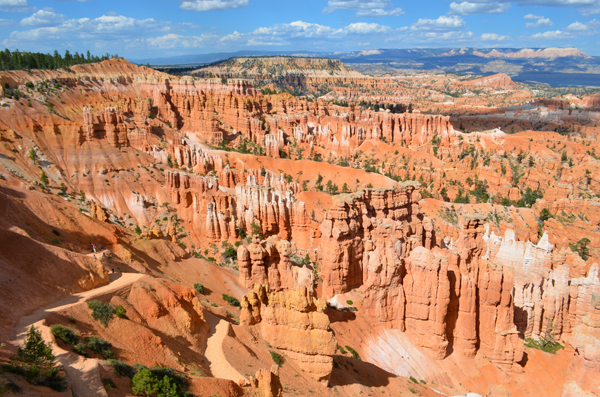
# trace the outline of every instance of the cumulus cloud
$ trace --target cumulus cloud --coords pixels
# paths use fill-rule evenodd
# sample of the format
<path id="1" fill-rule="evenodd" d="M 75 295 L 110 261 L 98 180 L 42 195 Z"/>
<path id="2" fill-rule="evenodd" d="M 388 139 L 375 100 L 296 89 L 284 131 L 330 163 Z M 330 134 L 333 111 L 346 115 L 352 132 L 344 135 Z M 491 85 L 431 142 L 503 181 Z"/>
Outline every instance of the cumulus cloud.
<path id="1" fill-rule="evenodd" d="M 463 27 L 465 27 L 465 23 L 463 19 L 457 16 L 441 16 L 436 19 L 425 19 L 421 18 L 410 27 L 411 31 L 455 31 L 462 30 Z"/>
<path id="2" fill-rule="evenodd" d="M 507 12 L 510 8 L 510 3 L 492 2 L 487 3 L 477 2 L 465 2 L 467 1 L 459 3 L 453 2 L 450 4 L 450 8 L 449 15 L 461 15 L 484 14 L 502 14 Z"/>
<path id="3" fill-rule="evenodd" d="M 530 29 L 535 28 L 540 28 L 549 27 L 553 26 L 553 23 L 549 18 L 539 17 L 536 22 L 529 22 L 525 24 L 526 28 Z"/>
<path id="4" fill-rule="evenodd" d="M 505 35 L 499 35 L 495 33 L 485 33 L 481 35 L 481 40 L 486 41 L 503 41 L 510 40 L 510 37 Z"/>
<path id="5" fill-rule="evenodd" d="M 328 0 L 328 6 L 321 11 L 324 13 L 332 13 L 339 10 L 350 10 L 355 11 L 355 16 L 360 17 L 375 17 L 396 16 L 404 14 L 404 12 L 401 8 L 397 8 L 392 4 L 390 0 Z"/>
<path id="6" fill-rule="evenodd" d="M 33 12 L 37 11 L 37 8 L 29 6 L 28 0 L 0 0 L 0 12 Z"/>
<path id="7" fill-rule="evenodd" d="M 481 7 L 485 10 L 484 6 L 488 6 L 493 10 L 502 10 L 497 7 L 500 6 L 509 7 L 512 2 L 520 6 L 534 6 L 557 7 L 567 7 L 574 8 L 584 15 L 600 14 L 600 0 L 471 0 L 458 4 L 456 2 L 454 8 L 458 11 L 453 11 L 452 4 L 451 6 L 450 14 L 463 15 L 468 15 L 470 8 L 477 10 L 477 7 Z M 488 13 L 490 12 L 469 12 L 471 13 Z M 465 4 L 465 6 L 461 8 L 460 4 Z"/>
<path id="8" fill-rule="evenodd" d="M 223 10 L 241 8 L 246 8 L 249 4 L 249 0 L 184 0 L 180 7 L 185 10 L 196 11 L 204 11 Z"/>
<path id="9" fill-rule="evenodd" d="M 53 13 L 52 11 L 40 10 L 35 13 L 29 17 L 25 18 L 21 22 L 21 26 L 39 26 L 37 27 L 46 26 L 55 26 L 60 24 L 66 19 L 65 15 Z"/>
<path id="10" fill-rule="evenodd" d="M 575 37 L 574 35 L 564 31 L 558 30 L 554 31 L 549 31 L 541 33 L 537 33 L 530 36 L 531 39 L 536 40 L 562 40 L 571 39 Z"/>
<path id="11" fill-rule="evenodd" d="M 382 33 L 388 32 L 392 29 L 388 26 L 384 26 L 376 23 L 370 23 L 361 22 L 357 23 L 353 23 L 345 27 L 344 30 L 349 33 L 363 34 L 367 34 Z"/>

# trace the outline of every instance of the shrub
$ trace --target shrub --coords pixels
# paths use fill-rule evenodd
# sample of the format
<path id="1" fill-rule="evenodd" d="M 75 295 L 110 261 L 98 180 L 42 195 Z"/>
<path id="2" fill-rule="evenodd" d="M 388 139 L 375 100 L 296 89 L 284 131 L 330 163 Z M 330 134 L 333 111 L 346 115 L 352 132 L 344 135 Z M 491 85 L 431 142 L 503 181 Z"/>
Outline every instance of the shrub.
<path id="1" fill-rule="evenodd" d="M 74 346 L 74 351 L 78 354 L 82 356 L 87 357 L 88 355 L 86 347 L 83 343 L 79 343 Z"/>
<path id="2" fill-rule="evenodd" d="M 74 323 L 76 323 L 76 319 L 71 315 L 69 317 L 69 322 Z"/>
<path id="3" fill-rule="evenodd" d="M 126 376 L 130 378 L 134 377 L 135 372 L 132 366 L 125 363 L 119 360 L 111 359 L 109 359 L 110 364 L 112 365 L 116 375 L 119 376 Z"/>
<path id="4" fill-rule="evenodd" d="M 412 376 L 409 377 L 409 378 L 413 383 L 418 384 L 418 381 Z"/>
<path id="5" fill-rule="evenodd" d="M 282 366 L 282 365 L 284 361 L 282 356 L 276 352 L 272 351 L 270 351 L 270 354 L 273 360 L 278 366 Z"/>
<path id="6" fill-rule="evenodd" d="M 114 313 L 114 308 L 109 304 L 100 302 L 100 301 L 93 300 L 87 302 L 88 308 L 92 310 L 91 316 L 95 320 L 99 321 L 106 327 L 108 326 L 108 322 L 112 317 Z"/>
<path id="7" fill-rule="evenodd" d="M 158 378 L 151 373 L 149 369 L 142 369 L 141 371 L 137 372 L 131 381 L 131 386 L 133 394 L 138 395 L 144 394 L 148 396 L 149 395 L 158 393 Z"/>
<path id="8" fill-rule="evenodd" d="M 87 347 L 91 350 L 102 355 L 106 359 L 114 359 L 114 355 L 111 349 L 112 345 L 107 341 L 101 338 L 91 336 L 86 338 Z"/>
<path id="9" fill-rule="evenodd" d="M 347 345 L 345 346 L 348 351 L 352 356 L 352 357 L 356 359 L 361 360 L 361 359 L 358 353 L 351 347 Z"/>
<path id="10" fill-rule="evenodd" d="M 559 350 L 564 348 L 564 346 L 557 342 L 548 340 L 541 338 L 539 340 L 535 340 L 531 338 L 526 338 L 523 344 L 527 347 L 534 348 L 548 353 L 555 354 Z"/>
<path id="11" fill-rule="evenodd" d="M 115 315 L 120 318 L 127 318 L 126 315 L 126 310 L 122 305 L 118 305 L 115 309 Z"/>
<path id="12" fill-rule="evenodd" d="M 352 300 L 348 300 L 345 302 L 349 305 L 353 305 L 353 301 Z"/>
<path id="13" fill-rule="evenodd" d="M 62 340 L 66 343 L 74 345 L 77 343 L 77 337 L 73 330 L 62 325 L 58 324 L 53 324 L 50 328 L 53 335 L 58 338 Z"/>
<path id="14" fill-rule="evenodd" d="M 343 347 L 339 347 L 339 350 L 341 354 L 345 354 L 346 352 L 346 351 Z"/>
<path id="15" fill-rule="evenodd" d="M 202 284 L 200 283 L 195 283 L 193 286 L 196 291 L 200 294 L 204 294 L 204 288 Z"/>
<path id="16" fill-rule="evenodd" d="M 116 388 L 116 386 L 113 380 L 109 378 L 104 378 L 103 377 L 102 382 L 107 392 L 108 391 L 109 391 Z"/>
<path id="17" fill-rule="evenodd" d="M 135 230 L 134 230 L 136 234 L 140 235 L 142 231 L 140 227 L 138 226 L 140 225 L 136 225 Z"/>
<path id="18" fill-rule="evenodd" d="M 239 300 L 231 296 L 226 294 L 222 294 L 222 298 L 230 304 L 230 305 L 235 306 L 240 306 L 240 304 Z"/>

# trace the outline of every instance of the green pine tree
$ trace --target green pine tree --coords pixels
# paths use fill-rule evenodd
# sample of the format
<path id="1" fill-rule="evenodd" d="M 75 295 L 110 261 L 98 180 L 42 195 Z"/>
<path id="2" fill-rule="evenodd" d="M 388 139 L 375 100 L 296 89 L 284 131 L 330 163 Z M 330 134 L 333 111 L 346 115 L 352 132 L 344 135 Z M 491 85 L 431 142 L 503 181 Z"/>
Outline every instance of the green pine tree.
<path id="1" fill-rule="evenodd" d="M 32 324 L 27 334 L 25 342 L 18 350 L 16 356 L 11 357 L 11 361 L 14 366 L 22 369 L 29 379 L 37 377 L 40 380 L 42 376 L 51 374 L 55 359 L 50 343 L 46 343 L 43 339 L 40 331 L 36 330 Z"/>
<path id="2" fill-rule="evenodd" d="M 132 391 L 135 395 L 144 395 L 149 396 L 155 394 L 159 391 L 159 382 L 156 376 L 152 374 L 151 370 L 145 369 L 140 370 L 142 371 L 137 372 L 131 381 L 131 385 Z"/>
<path id="3" fill-rule="evenodd" d="M 45 172 L 43 170 L 40 177 L 40 181 L 41 181 L 43 185 L 47 186 L 49 184 L 49 180 Z"/>

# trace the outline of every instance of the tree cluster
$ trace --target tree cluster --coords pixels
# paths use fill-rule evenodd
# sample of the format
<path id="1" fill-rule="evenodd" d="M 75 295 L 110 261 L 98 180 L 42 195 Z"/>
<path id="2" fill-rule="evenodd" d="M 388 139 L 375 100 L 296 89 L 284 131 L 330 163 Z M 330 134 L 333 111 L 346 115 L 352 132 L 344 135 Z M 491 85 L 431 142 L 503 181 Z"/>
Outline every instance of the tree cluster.
<path id="1" fill-rule="evenodd" d="M 100 56 L 93 56 L 88 49 L 86 54 L 76 52 L 72 55 L 68 49 L 63 56 L 56 49 L 53 54 L 46 53 L 22 52 L 18 50 L 12 51 L 6 49 L 0 52 L 0 70 L 18 70 L 41 69 L 52 69 L 67 68 L 74 65 L 94 63 L 118 57 L 118 55 L 113 55 L 107 54 Z"/>

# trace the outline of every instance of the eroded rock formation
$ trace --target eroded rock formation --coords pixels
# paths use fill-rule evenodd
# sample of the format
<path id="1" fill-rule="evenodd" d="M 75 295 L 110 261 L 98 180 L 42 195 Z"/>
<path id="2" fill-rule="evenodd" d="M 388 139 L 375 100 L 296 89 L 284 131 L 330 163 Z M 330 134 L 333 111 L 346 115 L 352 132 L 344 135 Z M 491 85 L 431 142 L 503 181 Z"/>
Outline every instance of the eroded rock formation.
<path id="1" fill-rule="evenodd" d="M 246 325 L 259 324 L 263 338 L 272 346 L 285 352 L 287 357 L 291 358 L 304 371 L 316 380 L 325 384 L 329 382 L 333 366 L 332 356 L 337 348 L 337 342 L 329 326 L 329 318 L 323 311 L 327 305 L 323 299 L 315 298 L 306 287 L 301 286 L 294 290 L 285 292 L 272 292 L 266 287 L 255 283 L 254 290 L 248 293 L 241 301 L 242 311 L 239 322 Z"/>

